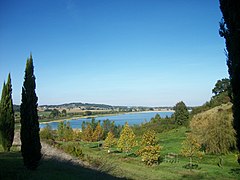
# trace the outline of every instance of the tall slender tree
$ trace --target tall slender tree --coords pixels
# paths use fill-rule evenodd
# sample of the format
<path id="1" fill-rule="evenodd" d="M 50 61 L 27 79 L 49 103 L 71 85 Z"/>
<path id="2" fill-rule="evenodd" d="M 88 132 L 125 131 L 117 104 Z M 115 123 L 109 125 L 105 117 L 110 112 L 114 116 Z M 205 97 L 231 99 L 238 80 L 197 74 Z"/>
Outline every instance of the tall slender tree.
<path id="1" fill-rule="evenodd" d="M 3 87 L 1 100 L 0 107 L 0 141 L 5 152 L 6 151 L 10 151 L 11 146 L 12 146 L 14 135 L 14 114 L 12 96 L 12 90 L 11 77 L 9 72 L 7 83 L 6 84 L 4 83 Z"/>
<path id="2" fill-rule="evenodd" d="M 236 129 L 237 137 L 237 146 L 239 151 L 240 149 L 240 1 L 238 0 L 219 0 L 220 4 L 220 8 L 223 16 L 223 20 L 220 24 L 220 31 L 219 29 L 220 36 L 225 38 L 226 50 L 228 70 L 230 78 L 231 89 L 232 93 L 233 113 L 234 121 L 233 119 L 233 124 L 235 131 Z"/>
<path id="3" fill-rule="evenodd" d="M 29 56 L 31 57 L 27 59 L 24 81 L 22 89 L 22 102 L 20 108 L 21 118 L 20 123 L 21 121 L 21 141 L 22 143 L 21 148 L 24 164 L 27 168 L 33 170 L 37 168 L 39 164 L 39 162 L 41 158 L 41 146 L 39 134 L 39 126 L 37 108 L 38 104 L 37 103 L 38 99 L 35 92 L 36 85 L 35 81 L 34 70 L 32 55 Z"/>

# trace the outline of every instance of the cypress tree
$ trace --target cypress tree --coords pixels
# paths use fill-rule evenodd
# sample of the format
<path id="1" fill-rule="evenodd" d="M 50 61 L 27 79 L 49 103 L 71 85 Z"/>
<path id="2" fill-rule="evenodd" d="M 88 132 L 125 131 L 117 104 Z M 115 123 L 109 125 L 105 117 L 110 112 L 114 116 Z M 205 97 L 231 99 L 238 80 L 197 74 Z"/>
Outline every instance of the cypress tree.
<path id="1" fill-rule="evenodd" d="M 232 93 L 233 113 L 234 120 L 233 121 L 233 126 L 236 131 L 237 143 L 238 150 L 240 150 L 240 1 L 238 0 L 220 0 L 220 8 L 223 16 L 223 20 L 220 24 L 220 31 L 219 29 L 220 36 L 225 38 L 226 50 L 228 70 L 230 78 L 231 89 Z"/>
<path id="2" fill-rule="evenodd" d="M 38 99 L 35 92 L 36 85 L 35 81 L 34 70 L 32 55 L 29 56 L 31 57 L 27 59 L 24 81 L 22 89 L 22 102 L 20 108 L 21 118 L 20 123 L 21 121 L 21 130 L 20 135 L 22 144 L 21 146 L 21 150 L 23 158 L 24 164 L 27 168 L 32 170 L 36 169 L 39 164 L 42 155 L 41 154 L 41 146 L 39 134 L 39 130 L 40 130 L 39 126 L 37 108 L 38 104 L 37 103 Z"/>
<path id="3" fill-rule="evenodd" d="M 4 106 L 6 94 L 6 85 L 4 80 L 2 91 L 2 94 L 0 104 L 0 144 L 2 144 L 2 141 L 3 137 L 2 139 L 3 135 L 2 137 L 4 126 L 3 123 L 4 125 Z"/>
<path id="4" fill-rule="evenodd" d="M 12 145 L 14 136 L 14 114 L 13 107 L 12 94 L 12 90 L 11 77 L 9 73 L 8 78 L 6 85 L 4 82 L 2 93 L 0 109 L 0 133 L 1 143 L 4 150 L 5 151 L 9 152 Z"/>

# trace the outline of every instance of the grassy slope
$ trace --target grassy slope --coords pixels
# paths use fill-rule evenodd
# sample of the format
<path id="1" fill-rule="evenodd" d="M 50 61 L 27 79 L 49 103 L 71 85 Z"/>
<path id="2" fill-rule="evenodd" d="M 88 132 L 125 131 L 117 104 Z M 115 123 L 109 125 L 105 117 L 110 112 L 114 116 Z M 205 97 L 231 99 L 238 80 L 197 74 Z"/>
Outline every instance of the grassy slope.
<path id="1" fill-rule="evenodd" d="M 188 163 L 188 159 L 184 157 L 179 157 L 180 160 L 179 163 L 170 163 L 162 162 L 160 165 L 152 167 L 148 167 L 143 164 L 140 157 L 129 157 L 122 153 L 107 154 L 106 150 L 100 150 L 97 148 L 89 148 L 93 145 L 91 143 L 87 144 L 83 144 L 84 153 L 96 158 L 104 158 L 109 160 L 111 165 L 115 164 L 115 169 L 112 173 L 119 176 L 123 176 L 127 178 L 134 179 L 185 179 L 238 179 L 239 174 L 237 175 L 236 173 L 240 173 L 240 170 L 236 160 L 235 154 L 230 154 L 223 156 L 224 162 L 223 168 L 220 168 L 216 165 L 219 161 L 219 157 L 216 155 L 206 155 L 202 160 L 195 159 L 201 169 L 197 170 L 193 170 L 192 172 L 182 167 Z M 165 154 L 170 153 L 179 153 L 180 155 L 182 141 L 185 139 L 186 128 L 182 127 L 182 128 L 171 130 L 171 131 L 158 134 L 160 145 L 163 147 L 161 152 L 163 159 Z M 231 174 L 235 169 L 237 172 Z"/>
<path id="2" fill-rule="evenodd" d="M 25 168 L 24 169 L 21 153 L 15 149 L 12 152 L 8 153 L 1 152 L 2 150 L 0 147 L 0 179 L 3 180 L 10 180 L 14 179 L 27 180 L 43 180 L 47 180 L 51 179 L 51 180 L 80 179 L 86 179 L 90 180 L 95 179 L 120 179 L 110 175 L 96 171 L 91 169 L 85 168 L 75 164 L 73 164 L 70 162 L 59 161 L 54 159 L 42 160 L 38 169 L 34 171 L 30 171 Z"/>

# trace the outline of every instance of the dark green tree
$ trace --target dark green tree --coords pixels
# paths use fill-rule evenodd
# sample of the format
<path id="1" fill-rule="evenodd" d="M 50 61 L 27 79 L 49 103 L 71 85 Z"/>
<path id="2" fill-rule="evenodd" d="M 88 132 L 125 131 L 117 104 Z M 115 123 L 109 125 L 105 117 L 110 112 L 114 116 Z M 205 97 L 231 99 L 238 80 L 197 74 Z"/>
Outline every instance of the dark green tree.
<path id="1" fill-rule="evenodd" d="M 212 94 L 213 92 L 215 96 L 221 94 L 221 93 L 230 91 L 230 81 L 228 78 L 223 78 L 225 79 L 218 80 L 215 85 L 215 86 L 212 90 Z M 232 92 L 228 92 L 230 93 Z"/>
<path id="2" fill-rule="evenodd" d="M 61 113 L 63 115 L 61 116 L 66 116 L 67 114 L 67 113 L 66 109 L 63 109 Z"/>
<path id="3" fill-rule="evenodd" d="M 238 0 L 220 0 L 220 7 L 223 17 L 222 23 L 221 21 L 220 24 L 220 31 L 219 29 L 220 36 L 225 38 L 226 50 L 228 70 L 229 74 L 232 94 L 233 112 L 233 119 L 234 117 L 233 124 L 235 131 L 236 129 L 237 145 L 239 151 L 240 149 L 240 1 Z"/>
<path id="4" fill-rule="evenodd" d="M 59 117 L 60 113 L 60 111 L 56 109 L 53 109 L 50 114 L 49 117 L 50 117 L 54 118 Z"/>
<path id="5" fill-rule="evenodd" d="M 36 85 L 35 81 L 34 70 L 32 55 L 29 56 L 31 57 L 27 59 L 24 81 L 22 89 L 22 102 L 20 107 L 21 121 L 20 119 L 21 125 L 21 130 L 20 134 L 21 140 L 21 150 L 23 158 L 24 164 L 27 168 L 33 170 L 37 168 L 42 155 L 41 154 L 41 146 L 39 134 L 39 130 L 40 130 L 39 126 L 37 108 L 38 104 L 37 103 L 38 99 L 35 92 Z"/>
<path id="6" fill-rule="evenodd" d="M 174 115 L 175 119 L 175 123 L 177 123 L 179 125 L 188 125 L 189 115 L 188 109 L 187 108 L 184 102 L 182 101 L 180 102 L 179 102 L 175 105 L 174 109 L 175 111 Z"/>
<path id="7" fill-rule="evenodd" d="M 5 152 L 6 151 L 10 151 L 10 149 L 12 145 L 14 137 L 14 125 L 15 123 L 14 118 L 14 114 L 12 96 L 12 90 L 11 77 L 9 73 L 8 78 L 6 85 L 5 82 L 3 86 L 1 101 L 0 106 L 0 141 Z"/>

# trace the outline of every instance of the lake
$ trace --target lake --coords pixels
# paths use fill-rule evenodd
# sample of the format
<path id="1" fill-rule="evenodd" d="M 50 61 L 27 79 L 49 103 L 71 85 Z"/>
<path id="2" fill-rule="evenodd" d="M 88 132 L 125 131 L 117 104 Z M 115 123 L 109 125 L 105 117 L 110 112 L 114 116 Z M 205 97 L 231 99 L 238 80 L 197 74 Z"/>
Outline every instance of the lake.
<path id="1" fill-rule="evenodd" d="M 139 124 L 150 121 L 152 117 L 153 117 L 157 114 L 158 114 L 163 118 L 167 116 L 170 117 L 174 113 L 172 112 L 167 112 L 161 111 L 157 112 L 146 112 L 134 113 L 118 114 L 109 116 L 105 116 L 95 117 L 96 121 L 100 120 L 101 121 L 108 119 L 115 122 L 115 125 L 124 125 L 126 121 L 130 125 Z M 91 118 L 81 118 L 72 120 L 67 120 L 65 121 L 69 121 L 72 128 L 81 128 L 82 123 L 83 121 L 87 122 L 91 122 Z M 58 123 L 60 122 L 51 122 L 47 123 L 53 128 L 51 129 L 57 129 Z M 45 124 L 40 124 L 40 128 L 43 128 L 47 125 Z"/>

